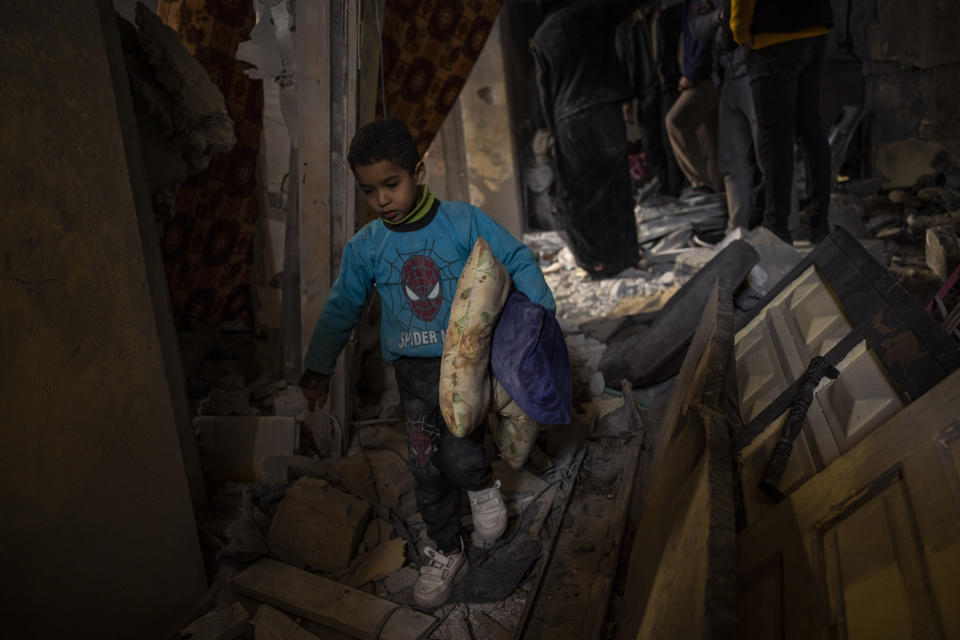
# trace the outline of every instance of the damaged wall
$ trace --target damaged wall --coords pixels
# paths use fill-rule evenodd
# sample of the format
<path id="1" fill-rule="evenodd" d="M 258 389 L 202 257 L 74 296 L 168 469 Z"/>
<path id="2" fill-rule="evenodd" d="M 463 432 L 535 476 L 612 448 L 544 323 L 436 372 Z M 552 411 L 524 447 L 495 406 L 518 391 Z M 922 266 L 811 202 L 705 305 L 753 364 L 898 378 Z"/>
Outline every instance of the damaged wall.
<path id="1" fill-rule="evenodd" d="M 960 47 L 956 45 L 955 26 L 960 19 L 960 4 L 951 0 L 855 0 L 847 2 L 833 1 L 836 23 L 831 34 L 831 55 L 825 67 L 824 94 L 847 91 L 849 78 L 839 75 L 834 83 L 830 81 L 829 67 L 839 60 L 859 60 L 866 82 L 866 108 L 872 118 L 870 125 L 871 158 L 875 169 L 888 178 L 887 187 L 912 186 L 918 177 L 932 172 L 930 164 L 936 154 L 945 149 L 960 159 Z M 823 113 L 828 120 L 836 114 Z M 847 13 L 851 21 L 847 27 Z"/>
<path id="2" fill-rule="evenodd" d="M 127 92 L 114 12 L 106 1 L 46 4 L 17 0 L 5 3 L 5 18 L 0 27 L 0 74 L 4 79 L 0 113 L 0 196 L 5 212 L 0 222 L 0 348 L 5 358 L 0 374 L 4 413 L 2 528 L 0 532 L 4 633 L 12 637 L 170 638 L 205 593 L 205 580 L 158 328 L 138 221 L 152 217 L 140 166 L 127 167 L 126 158 L 138 158 L 137 142 L 120 134 L 135 130 L 129 95 L 119 101 L 114 91 Z"/>

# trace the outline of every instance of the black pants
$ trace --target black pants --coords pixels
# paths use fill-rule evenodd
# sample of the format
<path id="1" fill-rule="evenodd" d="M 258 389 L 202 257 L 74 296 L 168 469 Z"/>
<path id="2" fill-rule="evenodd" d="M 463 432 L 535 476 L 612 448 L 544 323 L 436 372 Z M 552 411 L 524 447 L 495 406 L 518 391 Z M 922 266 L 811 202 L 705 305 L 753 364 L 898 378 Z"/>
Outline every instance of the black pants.
<path id="1" fill-rule="evenodd" d="M 439 407 L 438 389 L 440 370 L 440 358 L 401 358 L 393 362 L 404 414 L 409 456 L 408 466 L 414 477 L 414 489 L 418 510 L 426 525 L 428 534 L 441 552 L 448 552 L 458 548 L 460 531 L 460 489 L 477 490 L 485 488 L 491 483 L 492 471 L 490 460 L 483 445 L 484 429 L 482 424 L 465 438 L 455 437 L 445 425 Z"/>
<path id="2" fill-rule="evenodd" d="M 555 123 L 559 195 L 556 226 L 566 241 L 578 264 L 594 277 L 610 277 L 636 264 L 639 259 L 634 203 L 629 175 L 626 134 L 621 105 L 615 102 L 590 107 Z"/>
<path id="3" fill-rule="evenodd" d="M 799 135 L 808 152 L 811 177 L 811 187 L 809 216 L 813 233 L 826 227 L 829 208 L 831 161 L 829 148 L 820 115 L 820 89 L 821 65 L 824 55 L 826 35 L 791 41 L 752 51 L 747 56 L 747 67 L 754 100 L 759 132 L 759 159 L 765 182 L 765 208 L 763 224 L 783 240 L 790 242 L 791 238 L 788 228 L 793 180 L 794 157 L 793 150 L 795 136 Z"/>

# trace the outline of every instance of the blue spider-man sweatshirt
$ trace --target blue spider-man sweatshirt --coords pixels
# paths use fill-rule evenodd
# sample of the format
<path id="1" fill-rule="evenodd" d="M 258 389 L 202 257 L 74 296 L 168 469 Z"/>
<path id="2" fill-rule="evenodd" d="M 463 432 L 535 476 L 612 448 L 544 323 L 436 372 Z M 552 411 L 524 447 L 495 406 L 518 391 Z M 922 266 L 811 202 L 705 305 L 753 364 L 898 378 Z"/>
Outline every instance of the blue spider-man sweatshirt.
<path id="1" fill-rule="evenodd" d="M 305 368 L 321 374 L 331 375 L 337 359 L 359 317 L 372 286 L 376 285 L 382 301 L 381 338 L 384 361 L 391 362 L 400 357 L 440 357 L 458 278 L 477 238 L 482 236 L 511 276 L 515 287 L 533 301 L 554 312 L 554 299 L 530 250 L 481 210 L 465 202 L 437 202 L 423 218 L 407 224 L 387 226 L 380 218 L 364 226 L 345 246 L 339 273 L 316 325 L 305 358 Z"/>

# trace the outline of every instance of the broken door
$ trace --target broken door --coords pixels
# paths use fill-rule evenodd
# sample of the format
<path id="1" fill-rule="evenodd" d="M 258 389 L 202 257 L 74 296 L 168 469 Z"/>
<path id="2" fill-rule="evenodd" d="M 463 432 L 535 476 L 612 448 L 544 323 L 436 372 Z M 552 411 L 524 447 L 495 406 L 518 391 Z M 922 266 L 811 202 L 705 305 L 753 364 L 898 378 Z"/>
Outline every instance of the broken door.
<path id="1" fill-rule="evenodd" d="M 738 535 L 739 616 L 743 638 L 960 638 L 960 532 L 960 403 L 960 370 L 877 429 L 759 520 Z"/>
<path id="2" fill-rule="evenodd" d="M 798 266 L 758 306 L 755 313 L 741 320 L 734 342 L 741 414 L 747 426 L 740 442 L 745 507 L 748 521 L 755 522 L 770 505 L 769 499 L 756 488 L 779 437 L 790 405 L 788 389 L 795 388 L 814 356 L 825 356 L 841 375 L 835 380 L 824 379 L 818 386 L 779 487 L 785 494 L 793 491 L 829 465 L 960 365 L 958 347 L 908 296 L 889 273 L 847 233 L 839 228 Z"/>

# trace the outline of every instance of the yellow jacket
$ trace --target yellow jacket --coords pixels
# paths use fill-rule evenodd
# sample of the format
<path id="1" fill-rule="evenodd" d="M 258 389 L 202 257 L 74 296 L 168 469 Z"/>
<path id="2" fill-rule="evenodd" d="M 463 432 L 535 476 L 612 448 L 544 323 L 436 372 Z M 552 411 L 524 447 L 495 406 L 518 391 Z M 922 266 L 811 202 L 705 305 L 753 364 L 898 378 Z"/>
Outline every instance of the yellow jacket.
<path id="1" fill-rule="evenodd" d="M 735 41 L 739 44 L 749 44 L 754 49 L 759 49 L 793 40 L 818 36 L 827 34 L 830 30 L 824 25 L 819 25 L 792 32 L 782 33 L 765 33 L 751 34 L 751 28 L 756 0 L 731 0 L 730 25 Z"/>

